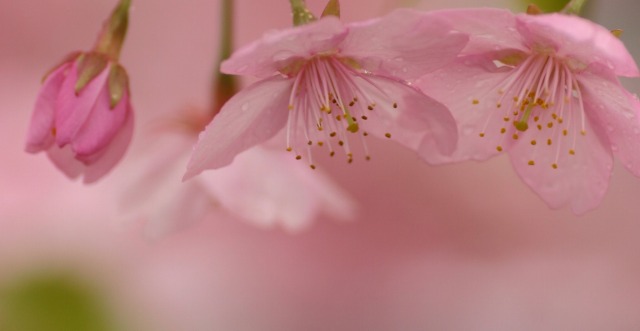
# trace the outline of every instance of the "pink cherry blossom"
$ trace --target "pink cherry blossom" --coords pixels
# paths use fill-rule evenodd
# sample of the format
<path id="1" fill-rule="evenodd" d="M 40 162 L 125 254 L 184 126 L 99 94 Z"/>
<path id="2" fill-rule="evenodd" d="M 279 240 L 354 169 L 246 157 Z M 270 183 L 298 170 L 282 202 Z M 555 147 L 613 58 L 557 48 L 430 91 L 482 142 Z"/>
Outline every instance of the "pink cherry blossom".
<path id="1" fill-rule="evenodd" d="M 133 126 L 133 117 L 127 89 L 123 88 L 123 94 L 118 103 L 112 106 L 109 81 L 116 71 L 123 70 L 118 64 L 109 62 L 103 70 L 77 93 L 75 88 L 79 78 L 79 63 L 84 55 L 80 55 L 65 62 L 48 75 L 38 96 L 28 132 L 26 148 L 27 152 L 34 153 L 45 151 L 53 163 L 70 178 L 75 178 L 83 174 L 85 183 L 94 182 L 111 170 L 124 154 L 132 136 Z"/>
<path id="2" fill-rule="evenodd" d="M 637 98 L 622 87 L 617 76 L 635 77 L 639 74 L 637 66 L 621 41 L 605 28 L 582 18 L 560 14 L 527 15 L 496 9 L 463 9 L 437 12 L 437 16 L 447 20 L 461 31 L 471 33 L 471 39 L 454 64 L 427 75 L 417 84 L 427 93 L 438 96 L 450 108 L 458 122 L 460 138 L 458 149 L 453 155 L 440 157 L 440 163 L 472 159 L 483 160 L 500 153 L 508 153 L 515 169 L 525 183 L 553 208 L 569 205 L 574 212 L 579 214 L 595 208 L 600 202 L 608 187 L 614 153 L 630 171 L 640 177 L 640 125 L 637 114 L 640 108 Z"/>
<path id="3" fill-rule="evenodd" d="M 26 151 L 32 153 L 46 151 L 49 158 L 62 172 L 72 179 L 83 174 L 85 183 L 94 182 L 111 170 L 124 154 L 132 136 L 133 118 L 131 112 L 128 76 L 125 70 L 118 62 L 128 25 L 128 12 L 131 4 L 131 0 L 120 0 L 105 23 L 93 49 L 88 52 L 74 52 L 45 76 L 44 82 L 37 99 L 27 137 Z"/>
<path id="4" fill-rule="evenodd" d="M 283 149 L 293 152 L 297 159 L 305 158 L 313 169 L 312 147 L 316 146 L 332 156 L 340 149 L 349 162 L 353 161 L 352 145 L 356 140 L 364 147 L 364 159 L 369 159 L 366 142 L 368 134 L 383 137 L 392 138 L 406 146 L 430 154 L 451 153 L 456 145 L 456 129 L 454 121 L 446 107 L 422 93 L 404 81 L 417 78 L 452 61 L 468 40 L 466 35 L 452 31 L 449 24 L 428 14 L 407 10 L 398 10 L 384 17 L 359 23 L 343 24 L 336 17 L 328 16 L 308 24 L 269 34 L 233 54 L 231 58 L 222 63 L 221 70 L 226 73 L 258 76 L 262 80 L 248 87 L 229 100 L 201 136 L 189 163 L 185 180 L 207 169 L 223 167 L 231 163 L 237 154 L 274 136 L 284 128 L 286 144 Z"/>
<path id="5" fill-rule="evenodd" d="M 182 183 L 180 178 L 188 159 L 189 149 L 197 139 L 197 133 L 206 123 L 201 121 L 207 118 L 191 110 L 180 114 L 185 125 L 176 130 L 174 122 L 153 134 L 140 155 L 123 174 L 126 189 L 123 195 L 124 208 L 131 217 L 146 223 L 145 230 L 150 237 L 160 237 L 197 223 L 216 210 L 223 210 L 233 217 L 261 228 L 272 228 L 279 227 L 288 232 L 295 233 L 307 229 L 316 219 L 327 216 L 338 221 L 347 221 L 355 218 L 356 204 L 352 197 L 336 184 L 332 178 L 323 172 L 309 173 L 306 166 L 278 151 L 258 146 L 238 156 L 235 162 L 228 167 L 206 172 L 190 181 Z"/>

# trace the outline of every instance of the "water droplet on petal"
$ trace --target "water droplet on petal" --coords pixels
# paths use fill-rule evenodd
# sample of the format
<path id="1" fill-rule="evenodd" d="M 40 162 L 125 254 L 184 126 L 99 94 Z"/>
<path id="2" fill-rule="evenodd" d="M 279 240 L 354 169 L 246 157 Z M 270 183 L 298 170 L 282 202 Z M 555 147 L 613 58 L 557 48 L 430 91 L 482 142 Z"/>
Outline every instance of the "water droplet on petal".
<path id="1" fill-rule="evenodd" d="M 283 61 L 288 59 L 295 55 L 294 54 L 294 53 L 288 50 L 282 50 L 273 55 L 273 56 L 272 60 L 275 62 Z"/>

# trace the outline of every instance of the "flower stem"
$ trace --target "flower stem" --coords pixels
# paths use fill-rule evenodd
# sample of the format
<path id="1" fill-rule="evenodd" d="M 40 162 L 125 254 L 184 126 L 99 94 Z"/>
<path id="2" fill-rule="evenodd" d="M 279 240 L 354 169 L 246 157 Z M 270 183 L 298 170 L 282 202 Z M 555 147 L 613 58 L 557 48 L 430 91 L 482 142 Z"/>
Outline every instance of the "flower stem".
<path id="1" fill-rule="evenodd" d="M 94 50 L 100 53 L 105 54 L 113 61 L 118 61 L 123 43 L 126 35 L 128 24 L 128 16 L 131 0 L 121 0 L 116 8 L 115 8 L 110 17 L 105 23 Z"/>
<path id="2" fill-rule="evenodd" d="M 304 0 L 290 0 L 291 7 L 294 27 L 295 26 L 303 25 L 316 20 L 315 16 L 309 11 L 305 4 Z"/>
<path id="3" fill-rule="evenodd" d="M 587 1 L 588 0 L 571 0 L 564 8 L 562 11 L 563 13 L 568 14 L 579 15 L 582 10 L 583 7 Z"/>
<path id="4" fill-rule="evenodd" d="M 219 69 L 219 64 L 230 56 L 233 50 L 233 29 L 234 11 L 233 0 L 221 0 L 221 30 L 220 51 L 214 72 L 212 100 L 212 116 L 215 116 L 226 102 L 238 91 L 237 82 L 235 76 L 222 73 Z"/>

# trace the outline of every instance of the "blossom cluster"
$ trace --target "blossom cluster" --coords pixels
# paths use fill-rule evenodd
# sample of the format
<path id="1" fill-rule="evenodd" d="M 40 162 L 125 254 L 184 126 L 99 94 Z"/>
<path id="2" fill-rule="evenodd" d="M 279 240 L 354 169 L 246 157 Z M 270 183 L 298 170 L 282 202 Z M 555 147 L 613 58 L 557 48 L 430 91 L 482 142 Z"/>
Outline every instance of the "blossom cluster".
<path id="1" fill-rule="evenodd" d="M 426 12 L 402 8 L 379 18 L 353 23 L 342 23 L 338 1 L 332 0 L 318 19 L 299 1 L 291 1 L 295 27 L 265 34 L 263 38 L 236 50 L 218 69 L 224 74 L 253 76 L 258 81 L 231 95 L 209 116 L 182 115 L 182 142 L 162 145 L 159 158 L 149 157 L 135 167 L 154 170 L 150 178 L 141 180 L 145 198 L 170 190 L 168 201 L 191 201 L 176 205 L 173 218 L 200 218 L 211 200 L 241 218 L 263 225 L 280 224 L 291 231 L 303 227 L 322 212 L 346 220 L 358 207 L 319 165 L 329 156 L 350 163 L 377 159 L 369 149 L 371 139 L 389 139 L 413 151 L 428 164 L 446 164 L 469 160 L 483 161 L 499 154 L 508 154 L 518 176 L 552 208 L 568 206 L 579 215 L 597 207 L 606 193 L 615 155 L 630 172 L 640 177 L 640 104 L 636 96 L 622 86 L 618 77 L 638 77 L 640 71 L 618 36 L 600 25 L 568 13 L 514 13 L 501 9 L 456 9 Z M 122 1 L 108 20 L 93 51 L 74 53 L 47 75 L 35 107 L 27 141 L 27 152 L 46 151 L 51 160 L 72 179 L 84 173 L 84 182 L 94 182 L 113 168 L 123 155 L 131 137 L 133 127 L 128 75 L 118 61 L 127 26 L 129 1 Z M 172 184 L 154 185 L 159 173 Z M 175 176 L 186 163 L 183 184 Z M 195 144 L 187 163 L 189 146 Z"/>

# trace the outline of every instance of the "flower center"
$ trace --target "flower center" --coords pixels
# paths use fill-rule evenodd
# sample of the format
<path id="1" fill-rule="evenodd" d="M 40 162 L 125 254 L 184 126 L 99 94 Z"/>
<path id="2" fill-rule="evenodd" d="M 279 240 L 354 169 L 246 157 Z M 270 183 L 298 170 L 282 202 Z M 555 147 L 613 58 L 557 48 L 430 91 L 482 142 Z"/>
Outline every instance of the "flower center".
<path id="1" fill-rule="evenodd" d="M 381 93 L 379 88 L 366 77 L 367 73 L 361 73 L 357 71 L 358 65 L 349 59 L 344 59 L 329 55 L 315 57 L 302 63 L 294 64 L 295 78 L 289 101 L 289 114 L 286 133 L 287 151 L 295 151 L 297 159 L 302 159 L 301 149 L 306 150 L 311 168 L 315 169 L 313 162 L 311 150 L 311 146 L 328 147 L 330 157 L 334 157 L 336 144 L 343 149 L 349 163 L 353 163 L 353 155 L 350 144 L 350 137 L 358 136 L 365 152 L 365 160 L 371 160 L 365 139 L 369 134 L 366 130 L 366 122 L 369 118 L 370 113 L 377 107 L 376 101 Z M 391 102 L 392 107 L 397 109 L 397 102 Z M 391 133 L 385 133 L 386 138 L 391 138 Z"/>
<path id="2" fill-rule="evenodd" d="M 498 95 L 494 110 L 487 120 L 479 136 L 485 137 L 487 129 L 493 121 L 500 121 L 495 116 L 501 116 L 504 124 L 499 126 L 499 133 L 502 137 L 496 147 L 497 151 L 503 151 L 503 144 L 505 139 L 512 139 L 512 143 L 523 143 L 520 138 L 525 135 L 530 139 L 529 144 L 533 147 L 532 157 L 527 163 L 532 166 L 536 164 L 534 158 L 540 145 L 555 146 L 554 150 L 543 153 L 555 152 L 555 157 L 551 167 L 556 170 L 561 153 L 575 154 L 576 142 L 579 136 L 586 135 L 584 110 L 582 96 L 574 71 L 567 62 L 552 55 L 545 53 L 529 56 L 516 66 L 499 62 L 497 66 L 508 66 L 513 68 L 510 74 L 495 87 Z M 474 99 L 472 104 L 478 104 L 480 100 Z"/>

